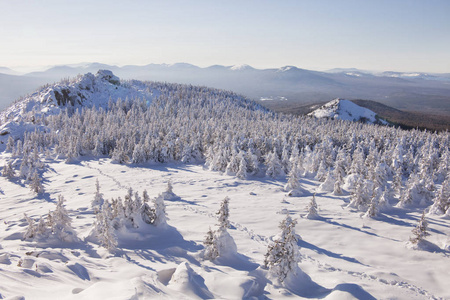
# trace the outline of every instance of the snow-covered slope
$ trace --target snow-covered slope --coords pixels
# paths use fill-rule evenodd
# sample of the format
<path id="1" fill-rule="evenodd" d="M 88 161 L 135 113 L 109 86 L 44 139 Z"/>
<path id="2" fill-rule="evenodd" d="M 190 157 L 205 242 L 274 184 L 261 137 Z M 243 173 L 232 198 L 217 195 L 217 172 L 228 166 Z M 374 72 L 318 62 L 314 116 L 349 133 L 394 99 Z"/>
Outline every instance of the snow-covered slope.
<path id="1" fill-rule="evenodd" d="M 376 114 L 372 111 L 368 109 L 362 107 L 348 100 L 342 99 L 336 99 L 329 102 L 310 113 L 307 115 L 317 118 L 324 118 L 344 120 L 351 121 L 357 121 L 366 123 L 381 124 L 387 124 L 387 122 L 383 120 L 378 118 Z"/>
<path id="2" fill-rule="evenodd" d="M 32 111 L 37 117 L 41 114 L 56 114 L 62 109 L 69 107 L 76 108 L 83 107 L 107 107 L 109 100 L 115 101 L 120 98 L 124 100 L 137 98 L 149 101 L 159 94 L 157 91 L 149 89 L 145 85 L 134 82 L 136 84 L 125 83 L 121 83 L 120 79 L 110 71 L 106 70 L 99 70 L 96 75 L 89 73 L 77 76 L 74 80 L 64 80 L 55 84 L 46 86 L 26 97 L 18 101 L 9 107 L 0 114 L 0 120 L 4 121 L 19 118 Z"/>
<path id="3" fill-rule="evenodd" d="M 205 170 L 202 166 L 173 164 L 148 167 L 111 164 L 109 158 L 66 165 L 63 161 L 47 161 L 49 170 L 45 172 L 47 196 L 36 198 L 28 188 L 0 177 L 2 192 L 0 244 L 0 295 L 8 299 L 71 299 L 198 299 L 202 298 L 237 299 L 247 298 L 260 299 L 304 298 L 315 299 L 436 299 L 449 297 L 448 284 L 449 257 L 443 252 L 417 251 L 404 247 L 420 212 L 406 213 L 400 209 L 393 209 L 394 217 L 383 216 L 380 220 L 361 218 L 357 212 L 344 208 L 349 196 L 336 197 L 331 193 L 316 194 L 320 217 L 314 221 L 305 218 L 307 204 L 321 182 L 304 178 L 301 182 L 310 193 L 303 197 L 287 199 L 281 189 L 286 180 L 275 180 L 269 184 L 259 179 L 248 181 Z M 95 243 L 88 242 L 49 244 L 21 240 L 27 225 L 23 213 L 35 219 L 55 208 L 54 201 L 59 193 L 65 197 L 67 209 L 79 238 L 83 240 L 92 230 L 95 217 L 90 205 L 94 196 L 96 178 L 100 183 L 100 190 L 106 199 L 125 195 L 130 186 L 136 191 L 147 190 L 152 198 L 165 189 L 168 180 L 172 181 L 174 191 L 180 198 L 166 202 L 169 227 L 161 232 L 130 230 L 128 240 L 123 235 L 119 251 L 114 255 Z M 298 222 L 296 231 L 304 239 L 299 242 L 301 256 L 300 273 L 287 284 L 288 288 L 277 286 L 273 281 L 266 279 L 267 271 L 261 268 L 268 245 L 279 232 L 278 225 L 287 210 Z M 215 213 L 226 194 L 230 197 L 230 220 L 233 227 L 228 231 L 236 243 L 238 253 L 232 258 L 219 262 L 204 261 L 199 258 L 204 237 L 209 227 L 215 230 L 217 222 Z M 429 239 L 439 245 L 447 242 L 448 221 L 437 217 L 429 217 L 435 231 Z M 1 154 L 0 166 L 9 155 Z"/>

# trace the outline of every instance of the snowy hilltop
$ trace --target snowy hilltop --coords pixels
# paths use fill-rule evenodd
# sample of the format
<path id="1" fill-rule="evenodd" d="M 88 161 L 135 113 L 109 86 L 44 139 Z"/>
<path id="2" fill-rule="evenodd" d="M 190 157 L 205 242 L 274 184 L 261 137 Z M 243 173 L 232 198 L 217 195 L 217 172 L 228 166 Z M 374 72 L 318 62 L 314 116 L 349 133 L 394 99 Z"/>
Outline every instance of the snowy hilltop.
<path id="1" fill-rule="evenodd" d="M 129 81 L 122 83 L 119 78 L 110 71 L 106 70 L 99 70 L 95 75 L 88 73 L 84 75 L 80 75 L 72 79 L 68 79 L 52 85 L 48 85 L 43 87 L 37 91 L 19 100 L 1 113 L 0 118 L 3 122 L 13 119 L 18 119 L 23 117 L 30 113 L 37 117 L 41 115 L 57 114 L 62 109 L 70 108 L 74 109 L 84 107 L 101 107 L 105 108 L 110 100 L 115 101 L 120 98 L 124 100 L 137 98 L 149 101 L 159 94 L 156 91 L 136 81 Z"/>
<path id="2" fill-rule="evenodd" d="M 0 113 L 0 136 L 7 137 L 6 134 L 12 132 L 20 136 L 26 131 L 34 130 L 45 131 L 43 124 L 37 125 L 36 120 L 63 113 L 72 114 L 76 111 L 80 112 L 84 109 L 101 109 L 105 111 L 110 107 L 117 104 L 126 110 L 133 101 L 137 100 L 146 106 L 157 99 L 171 97 L 174 92 L 181 89 L 181 85 L 155 82 L 147 82 L 135 80 L 122 80 L 108 70 L 99 70 L 96 74 L 88 73 L 50 85 L 43 86 L 35 92 L 17 100 L 9 107 Z M 268 112 L 265 108 L 231 92 L 225 92 L 220 90 L 197 87 L 197 91 L 202 91 L 210 97 L 209 101 L 220 101 L 218 97 L 230 100 L 234 105 Z"/>
<path id="3" fill-rule="evenodd" d="M 335 99 L 316 109 L 307 115 L 317 118 L 324 118 L 344 120 L 352 121 L 356 121 L 366 123 L 387 125 L 388 123 L 380 118 L 372 111 L 366 108 L 360 106 L 348 100 L 342 99 Z"/>
<path id="4" fill-rule="evenodd" d="M 338 120 L 276 114 L 237 94 L 207 87 L 178 84 L 120 80 L 107 70 L 47 86 L 20 100 L 3 113 L 0 137 L 0 299 L 277 299 L 281 298 L 338 299 L 450 299 L 448 284 L 450 241 L 450 136 L 448 132 L 406 131 L 398 128 Z"/>

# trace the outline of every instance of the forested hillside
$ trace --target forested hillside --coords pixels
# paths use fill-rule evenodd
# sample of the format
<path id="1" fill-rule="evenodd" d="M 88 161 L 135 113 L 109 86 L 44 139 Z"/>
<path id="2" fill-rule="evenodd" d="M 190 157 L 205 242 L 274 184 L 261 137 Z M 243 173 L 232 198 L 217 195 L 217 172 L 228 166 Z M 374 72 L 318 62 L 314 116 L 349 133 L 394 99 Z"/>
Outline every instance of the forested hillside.
<path id="1" fill-rule="evenodd" d="M 88 273 L 99 274 L 99 281 L 108 283 L 99 258 L 114 260 L 122 271 L 126 270 L 125 262 L 133 264 L 141 296 L 180 296 L 174 290 L 193 298 L 274 297 L 278 295 L 314 298 L 334 297 L 347 293 L 361 299 L 386 298 L 399 286 L 403 290 L 394 293 L 399 299 L 448 297 L 442 268 L 430 272 L 442 278 L 436 282 L 421 279 L 422 275 L 410 275 L 421 271 L 415 263 L 406 271 L 399 262 L 391 267 L 401 273 L 401 278 L 392 279 L 387 261 L 417 255 L 430 262 L 430 266 L 448 266 L 450 202 L 449 154 L 450 138 L 448 132 L 434 133 L 338 120 L 319 119 L 274 113 L 243 97 L 226 91 L 188 85 L 120 80 L 107 70 L 94 75 L 90 74 L 45 87 L 3 111 L 0 131 L 3 197 L 15 214 L 7 217 L 1 240 L 1 263 L 9 266 L 12 261 L 29 270 L 20 276 L 24 283 L 32 270 L 34 287 L 53 269 L 59 279 L 63 268 L 55 262 L 57 249 L 71 248 L 78 253 L 68 267 L 83 281 L 81 289 L 73 289 L 73 294 L 98 297 L 103 293 L 97 288 L 88 290 L 95 280 Z M 217 230 L 208 229 L 191 218 L 193 214 L 211 217 L 218 208 Z M 396 249 L 391 253 L 373 254 L 365 245 L 383 245 L 382 236 Z M 344 272 L 346 282 L 336 282 L 312 267 L 311 262 L 324 272 Z M 297 232 L 320 227 L 320 237 L 308 231 L 309 243 L 294 232 L 298 221 Z M 226 286 L 236 293 L 232 297 L 216 281 L 229 273 Z M 14 295 L 11 281 L 5 281 L 0 296 Z M 352 247 L 347 242 L 361 234 L 365 243 Z M 52 253 L 46 265 L 35 251 Z M 426 216 L 431 219 L 433 241 L 429 242 Z M 326 235 L 344 239 L 345 243 L 331 244 Z M 273 221 L 277 213 L 282 215 L 279 231 Z M 342 271 L 355 264 L 359 267 L 356 273 Z M 349 274 L 357 276 L 358 284 L 350 285 Z M 379 284 L 388 286 L 386 292 L 378 292 Z M 306 248 L 310 256 L 300 254 L 299 247 Z M 6 218 L 8 207 L 3 207 L 1 215 Z M 167 260 L 173 270 L 160 265 Z M 11 266 L 8 270 L 12 276 L 18 271 Z M 136 274 L 144 271 L 152 280 Z M 316 284 L 304 271 L 313 273 Z M 376 283 L 363 283 L 372 276 Z M 259 244 L 250 246 L 248 237 Z M 16 249 L 24 245 L 28 253 Z M 239 222 L 229 223 L 235 215 Z M 231 214 L 228 205 L 236 208 Z"/>

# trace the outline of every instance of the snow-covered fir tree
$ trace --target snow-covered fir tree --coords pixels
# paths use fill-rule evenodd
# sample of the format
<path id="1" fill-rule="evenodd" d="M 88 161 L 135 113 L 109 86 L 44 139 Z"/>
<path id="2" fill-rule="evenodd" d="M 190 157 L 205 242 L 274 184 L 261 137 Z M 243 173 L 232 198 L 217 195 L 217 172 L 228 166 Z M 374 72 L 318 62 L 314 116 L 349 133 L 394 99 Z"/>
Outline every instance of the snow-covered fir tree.
<path id="1" fill-rule="evenodd" d="M 351 194 L 350 202 L 347 206 L 363 211 L 367 208 L 367 197 L 365 189 L 365 180 L 362 179 L 357 182 L 354 189 Z"/>
<path id="2" fill-rule="evenodd" d="M 379 206 L 378 199 L 378 198 L 375 194 L 371 199 L 370 205 L 369 206 L 365 214 L 364 213 L 364 217 L 369 218 L 375 218 L 378 214 L 378 204 Z"/>
<path id="3" fill-rule="evenodd" d="M 288 179 L 287 183 L 284 188 L 285 191 L 288 192 L 301 189 L 301 186 L 299 173 L 297 165 L 293 165 L 288 175 Z"/>
<path id="4" fill-rule="evenodd" d="M 266 175 L 273 178 L 277 178 L 279 176 L 283 173 L 282 165 L 277 153 L 276 149 L 273 150 L 275 151 L 267 153 L 266 162 Z"/>
<path id="5" fill-rule="evenodd" d="M 15 144 L 14 138 L 10 135 L 8 138 L 8 140 L 6 146 L 6 151 L 11 152 L 13 152 Z"/>
<path id="6" fill-rule="evenodd" d="M 237 252 L 237 247 L 234 240 L 228 232 L 228 228 L 230 227 L 229 216 L 229 198 L 225 197 L 221 203 L 219 209 L 216 213 L 218 217 L 218 229 L 214 231 L 209 230 L 206 236 L 204 244 L 205 248 L 202 252 L 202 257 L 209 260 L 213 260 L 220 257 L 224 257 L 228 256 L 233 255 Z"/>
<path id="7" fill-rule="evenodd" d="M 379 198 L 378 205 L 379 211 L 388 211 L 391 207 L 391 205 L 389 199 L 389 193 L 385 190 L 383 190 L 380 197 Z"/>
<path id="8" fill-rule="evenodd" d="M 236 176 L 241 179 L 246 179 L 248 175 L 247 170 L 248 169 L 247 164 L 246 158 L 242 152 L 241 151 L 238 155 L 239 162 L 239 166 Z"/>
<path id="9" fill-rule="evenodd" d="M 333 194 L 336 195 L 342 195 L 343 193 L 340 182 L 339 181 L 335 181 L 333 189 Z"/>
<path id="10" fill-rule="evenodd" d="M 446 213 L 450 206 L 450 181 L 448 177 L 442 184 L 439 190 L 434 199 L 434 202 L 430 209 L 429 213 L 431 214 L 442 215 Z"/>
<path id="11" fill-rule="evenodd" d="M 328 171 L 323 181 L 319 187 L 320 192 L 321 191 L 328 192 L 334 191 L 335 185 L 336 180 L 335 179 L 333 176 L 331 171 Z"/>
<path id="12" fill-rule="evenodd" d="M 228 219 L 229 217 L 229 202 L 230 200 L 228 196 L 223 199 L 223 200 L 220 205 L 220 208 L 216 213 L 218 217 L 218 221 L 219 231 L 225 231 L 230 227 L 230 223 Z"/>
<path id="13" fill-rule="evenodd" d="M 210 227 L 207 233 L 203 242 L 204 247 L 205 247 L 203 251 L 202 250 L 202 255 L 203 259 L 214 261 L 219 255 L 219 248 L 217 244 L 217 240 L 215 237 L 215 233 Z"/>
<path id="14" fill-rule="evenodd" d="M 71 219 L 67 211 L 64 206 L 65 199 L 62 195 L 58 195 L 58 198 L 55 211 L 51 215 L 51 219 L 50 226 L 51 224 L 52 233 L 57 236 L 61 240 L 67 242 L 74 242 L 78 240 L 75 231 L 72 226 Z"/>
<path id="15" fill-rule="evenodd" d="M 104 202 L 103 195 L 100 191 L 100 185 L 97 177 L 96 182 L 96 191 L 94 197 L 94 198 L 91 203 L 94 213 L 98 213 L 100 210 Z"/>
<path id="16" fill-rule="evenodd" d="M 38 173 L 35 169 L 31 177 L 30 189 L 34 194 L 39 195 L 43 193 L 44 192 L 44 188 L 42 184 L 41 179 Z"/>
<path id="17" fill-rule="evenodd" d="M 425 218 L 425 212 L 423 212 L 421 217 L 418 222 L 417 226 L 411 231 L 414 235 L 414 236 L 410 238 L 410 242 L 414 244 L 418 244 L 428 236 L 430 235 L 428 231 L 428 223 Z"/>
<path id="18" fill-rule="evenodd" d="M 27 228 L 24 234 L 23 235 L 23 240 L 30 239 L 34 238 L 36 234 L 37 228 L 34 220 L 30 218 L 27 214 L 24 213 L 24 216 L 28 224 Z"/>
<path id="19" fill-rule="evenodd" d="M 66 209 L 64 207 L 64 197 L 59 194 L 55 210 L 48 213 L 45 219 L 41 216 L 37 225 L 34 220 L 25 215 L 25 217 L 29 225 L 23 237 L 25 239 L 36 239 L 39 241 L 47 241 L 56 238 L 57 240 L 70 243 L 79 241 L 75 231 L 71 224 L 71 220 Z"/>
<path id="20" fill-rule="evenodd" d="M 155 208 L 150 207 L 149 202 L 150 199 L 146 190 L 144 190 L 142 198 L 143 198 L 142 204 L 139 210 L 140 212 L 141 217 L 144 222 L 148 224 L 154 224 L 154 223 L 156 219 L 156 215 Z"/>
<path id="21" fill-rule="evenodd" d="M 295 226 L 297 222 L 294 220 L 287 214 L 285 219 L 280 224 L 281 232 L 268 247 L 267 253 L 265 254 L 264 265 L 275 278 L 281 282 L 285 280 L 288 275 L 296 273 L 300 259 L 300 255 L 297 243 L 297 237 L 295 231 Z"/>
<path id="22" fill-rule="evenodd" d="M 160 193 L 158 196 L 153 199 L 154 209 L 155 215 L 155 219 L 153 223 L 155 225 L 160 227 L 164 227 L 167 226 L 166 208 L 164 201 L 164 196 Z"/>
<path id="23" fill-rule="evenodd" d="M 308 211 L 305 217 L 309 219 L 314 219 L 318 218 L 318 206 L 315 198 L 315 194 L 313 194 L 313 196 L 310 202 L 307 207 L 307 211 Z"/>
<path id="24" fill-rule="evenodd" d="M 111 206 L 107 200 L 102 206 L 100 210 L 96 215 L 96 221 L 94 227 L 95 234 L 99 241 L 101 246 L 107 249 L 108 251 L 113 252 L 115 251 L 118 245 L 118 240 L 112 222 L 112 215 Z"/>
<path id="25" fill-rule="evenodd" d="M 12 165 L 12 163 L 10 160 L 9 162 L 5 164 L 2 172 L 2 176 L 3 176 L 9 179 L 10 180 L 12 179 L 16 176 L 15 171 Z"/>
<path id="26" fill-rule="evenodd" d="M 167 184 L 166 190 L 162 193 L 164 200 L 170 200 L 168 201 L 180 199 L 180 197 L 175 194 L 173 190 L 173 185 L 171 180 L 169 180 Z"/>

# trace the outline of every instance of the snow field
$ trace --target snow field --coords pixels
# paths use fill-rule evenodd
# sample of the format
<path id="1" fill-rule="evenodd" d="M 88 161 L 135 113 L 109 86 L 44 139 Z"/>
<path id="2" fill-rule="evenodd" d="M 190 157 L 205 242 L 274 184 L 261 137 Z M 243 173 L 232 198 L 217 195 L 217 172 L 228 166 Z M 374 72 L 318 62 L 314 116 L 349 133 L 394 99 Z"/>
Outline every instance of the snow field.
<path id="1" fill-rule="evenodd" d="M 45 194 L 36 198 L 27 187 L 1 177 L 0 206 L 1 229 L 0 242 L 0 295 L 7 298 L 20 297 L 27 299 L 129 299 L 170 298 L 175 299 L 208 298 L 236 299 L 249 297 L 287 298 L 292 297 L 338 299 L 421 299 L 450 297 L 447 287 L 450 263 L 447 252 L 419 251 L 407 248 L 406 244 L 422 211 L 396 208 L 376 219 L 361 218 L 362 213 L 345 207 L 349 201 L 349 195 L 338 196 L 325 192 L 317 192 L 316 199 L 319 209 L 319 218 L 315 220 L 306 219 L 307 206 L 321 183 L 311 178 L 301 178 L 302 187 L 309 192 L 301 197 L 287 197 L 283 189 L 286 179 L 252 178 L 245 180 L 206 170 L 200 165 L 165 164 L 134 166 L 112 164 L 109 159 L 83 160 L 73 164 L 48 160 L 46 170 L 43 175 Z M 106 199 L 125 195 L 129 187 L 141 193 L 145 188 L 151 198 L 164 191 L 170 179 L 178 199 L 165 202 L 169 227 L 162 231 L 151 227 L 133 232 L 120 233 L 119 250 L 114 255 L 96 244 L 82 241 L 74 244 L 63 243 L 50 245 L 21 240 L 27 225 L 22 213 L 36 219 L 54 209 L 58 193 L 62 194 L 74 228 L 81 240 L 90 233 L 95 218 L 90 205 L 94 196 L 96 178 L 100 183 L 100 189 Z M 302 259 L 299 274 L 281 287 L 271 280 L 266 270 L 261 269 L 268 244 L 279 232 L 278 224 L 284 217 L 283 210 L 287 210 L 298 223 L 295 231 L 303 238 L 298 242 Z M 232 226 L 228 231 L 235 241 L 238 251 L 237 255 L 213 262 L 202 260 L 199 256 L 208 227 L 217 228 L 216 212 L 225 196 L 230 198 L 230 222 Z M 427 216 L 431 235 L 427 240 L 442 248 L 448 243 L 449 220 L 436 216 Z M 2 166 L 9 154 L 0 154 Z"/>

